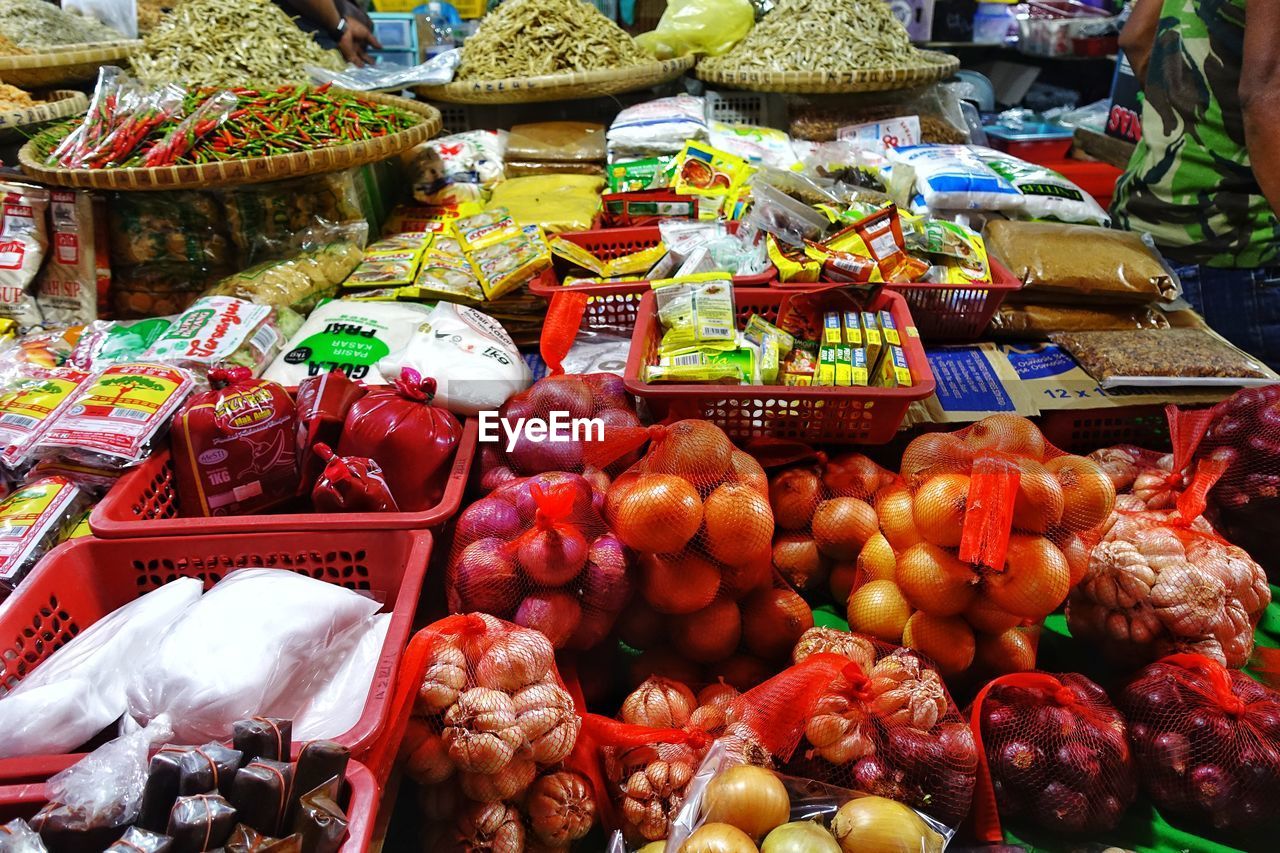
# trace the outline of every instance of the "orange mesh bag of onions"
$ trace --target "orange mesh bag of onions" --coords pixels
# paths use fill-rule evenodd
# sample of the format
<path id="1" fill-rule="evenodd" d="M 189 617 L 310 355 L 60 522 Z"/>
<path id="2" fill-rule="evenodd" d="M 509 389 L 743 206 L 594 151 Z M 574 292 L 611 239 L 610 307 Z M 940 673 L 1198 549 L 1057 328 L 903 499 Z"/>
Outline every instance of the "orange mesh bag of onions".
<path id="1" fill-rule="evenodd" d="M 1177 495 L 1173 510 L 1149 510 L 1137 496 L 1122 495 L 1101 532 L 1101 539 L 1090 551 L 1085 574 L 1068 599 L 1067 622 L 1073 636 L 1102 650 L 1109 659 L 1120 666 L 1135 667 L 1175 652 L 1195 652 L 1233 669 L 1244 667 L 1254 649 L 1254 631 L 1272 596 L 1265 572 L 1245 551 L 1222 538 L 1202 514 L 1206 496 L 1226 465 L 1222 460 L 1200 460 L 1185 489 Z M 1269 656 L 1265 668 L 1275 669 L 1275 656 Z"/>
<path id="2" fill-rule="evenodd" d="M 1275 793 L 1280 783 L 1280 694 L 1201 655 L 1182 653 L 1167 657 L 1141 670 L 1118 698 L 1118 705 L 1127 718 L 1140 784 L 1161 815 L 1176 825 L 1188 824 L 1214 832 L 1213 837 L 1250 850 L 1274 849 L 1280 815 L 1275 806 Z"/>
<path id="3" fill-rule="evenodd" d="M 949 677 L 976 671 L 991 675 L 1034 668 L 1038 624 L 1061 605 L 1086 570 L 1089 548 L 1114 507 L 1115 493 L 1111 480 L 1095 461 L 1057 451 L 1032 422 L 1018 416 L 994 415 L 958 432 L 929 433 L 915 438 L 904 451 L 899 482 L 880 489 L 875 500 L 880 529 L 895 553 L 893 578 L 866 580 L 850 595 L 847 608 L 851 630 L 922 651 Z"/>
<path id="4" fill-rule="evenodd" d="M 549 472 L 507 482 L 468 507 L 458 518 L 446 576 L 446 601 L 451 612 L 484 612 L 542 632 L 556 649 L 589 649 L 604 640 L 631 593 L 628 555 L 617 537 L 610 532 L 598 509 L 605 496 L 580 475 L 561 472 Z"/>
<path id="5" fill-rule="evenodd" d="M 979 768 L 972 818 L 978 839 L 992 843 L 1003 843 L 1002 821 L 1012 821 L 1021 826 L 1033 826 L 1059 834 L 1095 834 L 1113 831 L 1136 795 L 1137 784 L 1125 721 L 1100 686 L 1080 674 L 1053 675 L 1039 671 L 1002 675 L 982 688 L 967 713 L 978 748 Z"/>
<path id="6" fill-rule="evenodd" d="M 773 517 L 764 470 L 750 454 L 736 448 L 720 428 L 705 421 L 689 419 L 647 428 L 637 438 L 650 441 L 645 455 L 612 482 L 604 502 L 607 521 L 622 543 L 637 554 L 637 595 L 618 627 L 627 645 L 645 652 L 638 666 L 640 677 L 655 672 L 699 685 L 723 679 L 741 689 L 767 678 L 786 657 L 800 634 L 812 624 L 812 613 L 802 599 L 772 572 Z"/>

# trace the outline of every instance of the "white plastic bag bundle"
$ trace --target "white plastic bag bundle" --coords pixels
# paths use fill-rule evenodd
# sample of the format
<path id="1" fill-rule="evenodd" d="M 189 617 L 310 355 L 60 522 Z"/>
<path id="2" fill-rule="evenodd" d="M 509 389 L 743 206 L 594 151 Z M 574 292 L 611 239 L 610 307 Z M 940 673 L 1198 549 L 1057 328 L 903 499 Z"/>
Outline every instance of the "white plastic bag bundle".
<path id="1" fill-rule="evenodd" d="M 128 709 L 126 690 L 136 670 L 144 665 L 156 642 L 201 596 L 202 583 L 195 578 L 183 578 L 172 582 L 124 606 L 90 626 L 33 671 L 0 701 L 0 758 L 63 753 L 75 749 L 121 717 Z"/>
<path id="2" fill-rule="evenodd" d="M 148 726 L 157 722 L 172 727 L 174 743 L 191 744 L 224 739 L 235 721 L 266 712 L 293 697 L 308 696 L 324 667 L 347 650 L 342 642 L 355 640 L 348 632 L 380 609 L 376 601 L 347 589 L 286 570 L 274 569 L 245 569 L 234 571 L 201 598 L 159 641 L 153 655 L 137 671 L 127 690 L 130 714 L 137 723 Z"/>
<path id="3" fill-rule="evenodd" d="M 920 145 L 892 149 L 888 156 L 893 166 L 891 183 L 896 186 L 905 186 L 907 177 L 914 177 L 915 190 L 929 210 L 967 210 L 1010 211 L 1020 209 L 1024 203 L 1022 194 L 1004 178 L 994 172 L 970 147 L 957 145 Z"/>
<path id="4" fill-rule="evenodd" d="M 384 646 L 392 614 L 378 614 L 366 624 L 352 630 L 359 636 L 354 645 L 326 682 L 317 686 L 310 700 L 293 718 L 293 739 L 299 741 L 337 738 L 351 729 L 360 721 Z"/>
<path id="5" fill-rule="evenodd" d="M 705 140 L 708 136 L 708 126 L 704 115 L 705 103 L 702 98 L 684 94 L 648 101 L 628 107 L 618 113 L 606 134 L 610 162 L 679 153 L 688 140 Z"/>
<path id="6" fill-rule="evenodd" d="M 530 370 L 508 334 L 499 322 L 481 311 L 441 301 L 415 332 L 404 348 L 378 362 L 377 369 L 383 376 L 399 376 L 403 368 L 408 367 L 424 377 L 434 377 L 437 383 L 437 392 L 434 403 L 460 415 L 475 416 L 479 411 L 496 410 L 511 396 L 528 387 L 532 379 Z"/>

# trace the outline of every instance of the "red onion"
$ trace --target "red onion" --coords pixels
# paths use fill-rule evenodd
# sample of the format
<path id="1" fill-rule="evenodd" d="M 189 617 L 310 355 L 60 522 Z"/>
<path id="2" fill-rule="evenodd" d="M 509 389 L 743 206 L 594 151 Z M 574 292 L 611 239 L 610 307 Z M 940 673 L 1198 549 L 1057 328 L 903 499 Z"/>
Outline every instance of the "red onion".
<path id="1" fill-rule="evenodd" d="M 543 528 L 535 527 L 521 537 L 517 552 L 519 565 L 534 582 L 547 586 L 560 586 L 572 580 L 581 572 L 587 561 L 588 547 L 582 533 L 568 523 Z"/>
<path id="2" fill-rule="evenodd" d="M 520 604 L 513 621 L 518 625 L 539 631 L 546 636 L 555 648 L 563 648 L 578 627 L 581 616 L 581 607 L 572 595 L 559 591 L 549 591 L 529 595 Z"/>
<path id="3" fill-rule="evenodd" d="M 624 380 L 620 376 L 610 373 L 594 373 L 584 375 L 583 379 L 592 389 L 597 407 L 601 410 L 627 408 L 631 408 L 631 402 L 626 390 Z"/>
<path id="4" fill-rule="evenodd" d="M 552 412 L 567 412 L 571 418 L 590 418 L 596 413 L 596 407 L 592 390 L 581 377 L 573 375 L 546 376 L 533 385 L 527 392 L 529 402 L 543 415 Z"/>
<path id="5" fill-rule="evenodd" d="M 507 541 L 490 537 L 477 540 L 464 548 L 451 568 L 452 583 L 448 585 L 451 594 L 448 604 L 451 612 L 481 612 L 504 618 L 510 617 L 519 599 L 518 578 L 515 564 L 507 554 Z"/>
<path id="6" fill-rule="evenodd" d="M 535 441 L 522 432 L 515 439 L 514 446 L 508 455 L 518 472 L 528 475 L 549 471 L 572 470 L 582 467 L 582 444 L 569 441 L 554 441 L 547 439 Z"/>
<path id="7" fill-rule="evenodd" d="M 505 541 L 509 541 L 519 534 L 522 527 L 519 515 L 512 505 L 504 501 L 491 498 L 485 498 L 475 502 L 460 514 L 455 531 L 455 541 L 460 544 L 468 544 L 483 537 L 493 537 Z"/>

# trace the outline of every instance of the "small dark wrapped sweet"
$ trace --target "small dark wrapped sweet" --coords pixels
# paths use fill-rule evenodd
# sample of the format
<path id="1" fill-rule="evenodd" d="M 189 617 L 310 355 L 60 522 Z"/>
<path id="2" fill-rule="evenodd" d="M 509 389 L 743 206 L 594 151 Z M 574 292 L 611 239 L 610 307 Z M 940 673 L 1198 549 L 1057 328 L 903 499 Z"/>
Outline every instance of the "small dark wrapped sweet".
<path id="1" fill-rule="evenodd" d="M 139 827 L 156 832 L 162 832 L 167 827 L 170 813 L 179 793 L 180 763 L 182 756 L 195 748 L 191 747 L 165 745 L 151 759 L 141 802 L 140 811 L 135 823 Z"/>
<path id="2" fill-rule="evenodd" d="M 5 853 L 47 853 L 47 849 L 37 833 L 22 818 L 16 818 L 0 826 L 0 852 Z"/>
<path id="3" fill-rule="evenodd" d="M 346 836 L 348 820 L 344 811 L 337 803 L 341 788 L 341 777 L 334 777 L 323 785 L 303 795 L 300 799 L 293 826 L 294 831 L 302 835 L 302 848 L 310 853 L 336 853 Z"/>
<path id="4" fill-rule="evenodd" d="M 173 849 L 173 841 L 170 837 L 134 826 L 129 828 L 122 837 L 107 849 L 107 853 L 170 853 Z"/>
<path id="5" fill-rule="evenodd" d="M 293 778 L 293 767 L 287 763 L 265 759 L 258 759 L 241 768 L 237 774 L 231 791 L 230 800 L 237 811 L 240 823 L 268 836 L 278 835 L 288 812 Z"/>
<path id="6" fill-rule="evenodd" d="M 120 813 L 105 813 L 97 816 L 91 821 L 80 811 L 73 811 L 63 804 L 50 802 L 29 820 L 29 827 L 39 833 L 42 842 L 51 853 L 99 853 L 116 840 L 123 834 L 125 820 Z"/>
<path id="7" fill-rule="evenodd" d="M 180 796 L 175 803 L 168 824 L 167 833 L 173 840 L 172 853 L 201 853 L 223 846 L 237 822 L 236 810 L 222 796 L 211 794 L 201 794 L 192 796 Z"/>
<path id="8" fill-rule="evenodd" d="M 183 796 L 215 792 L 228 797 L 241 760 L 241 752 L 212 741 L 201 747 L 192 749 L 179 757 L 179 778 L 178 795 Z"/>
<path id="9" fill-rule="evenodd" d="M 273 838 L 262 834 L 250 827 L 240 823 L 234 829 L 224 848 L 225 853 L 303 853 L 302 836 L 296 833 L 283 839 Z"/>
<path id="10" fill-rule="evenodd" d="M 233 746 L 242 753 L 242 765 L 259 758 L 264 758 L 277 761 L 289 761 L 291 757 L 292 723 L 290 720 L 267 717 L 254 717 L 233 723 Z"/>
<path id="11" fill-rule="evenodd" d="M 346 770 L 350 754 L 348 748 L 332 741 L 320 740 L 306 743 L 302 748 L 295 766 L 292 799 L 293 804 L 286 822 L 287 826 L 293 824 L 297 813 L 297 799 L 336 777 L 340 780 L 345 779 Z"/>

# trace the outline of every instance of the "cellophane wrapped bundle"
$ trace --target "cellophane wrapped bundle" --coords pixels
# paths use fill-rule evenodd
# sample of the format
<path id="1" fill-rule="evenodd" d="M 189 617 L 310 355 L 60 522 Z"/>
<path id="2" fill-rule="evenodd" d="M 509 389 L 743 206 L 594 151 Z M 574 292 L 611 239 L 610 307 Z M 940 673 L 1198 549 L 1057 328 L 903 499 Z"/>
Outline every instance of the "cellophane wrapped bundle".
<path id="1" fill-rule="evenodd" d="M 996 414 L 956 433 L 928 433 L 913 440 L 904 451 L 899 483 L 882 487 L 875 498 L 879 525 L 897 559 L 892 579 L 869 580 L 854 590 L 847 607 L 851 629 L 922 651 L 949 677 L 975 669 L 996 673 L 1032 669 L 1035 660 L 1034 627 L 1063 603 L 1071 587 L 1084 575 L 1097 527 L 1110 516 L 1115 500 L 1114 486 L 1098 464 L 1086 458 L 1063 453 L 1048 443 L 1037 427 L 1025 418 Z"/>
<path id="2" fill-rule="evenodd" d="M 968 714 L 979 746 L 980 767 L 974 809 L 975 828 L 980 839 L 999 844 L 1003 841 L 1002 822 L 1011 821 L 1056 833 L 1095 834 L 1113 830 L 1136 795 L 1137 784 L 1126 724 L 1101 687 L 1082 675 L 1029 672 L 1004 675 L 981 689 Z"/>
<path id="3" fill-rule="evenodd" d="M 507 482 L 466 509 L 458 518 L 446 578 L 447 603 L 452 612 L 482 611 L 544 633 L 556 648 L 591 649 L 607 636 L 630 594 L 629 557 L 618 537 L 611 533 L 597 507 L 603 499 L 580 474 L 550 472 Z"/>
<path id="4" fill-rule="evenodd" d="M 1280 819 L 1274 805 L 1275 792 L 1280 784 L 1280 694 L 1204 656 L 1184 653 L 1169 656 L 1144 668 L 1124 690 L 1117 703 L 1128 720 L 1139 779 L 1147 795 L 1167 820 L 1233 833 L 1269 831 L 1280 827 Z"/>

